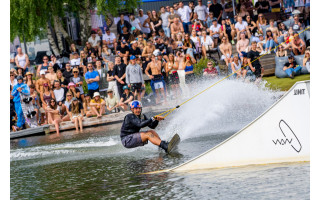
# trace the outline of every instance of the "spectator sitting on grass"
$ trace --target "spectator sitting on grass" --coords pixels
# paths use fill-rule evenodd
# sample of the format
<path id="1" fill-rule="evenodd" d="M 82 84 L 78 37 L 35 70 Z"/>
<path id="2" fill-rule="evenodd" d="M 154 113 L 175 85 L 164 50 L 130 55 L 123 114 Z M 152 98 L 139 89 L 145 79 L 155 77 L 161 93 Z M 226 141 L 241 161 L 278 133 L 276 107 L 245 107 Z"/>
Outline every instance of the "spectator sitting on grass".
<path id="1" fill-rule="evenodd" d="M 129 91 L 129 87 L 125 85 L 126 86 L 123 86 L 124 93 L 122 94 L 120 99 L 119 106 L 120 106 L 126 111 L 128 110 L 128 106 L 130 102 L 134 100 L 134 96 L 133 96 L 132 92 Z"/>
<path id="2" fill-rule="evenodd" d="M 216 68 L 214 66 L 213 68 L 213 63 L 212 61 L 208 61 L 207 66 L 207 67 L 204 71 L 203 76 L 207 78 L 213 78 L 218 76 L 218 72 Z"/>
<path id="3" fill-rule="evenodd" d="M 114 91 L 112 89 L 108 89 L 107 93 L 108 95 L 107 99 L 106 97 L 105 99 L 107 111 L 108 112 L 113 113 L 111 112 L 116 112 L 118 111 L 119 103 L 117 97 L 113 95 Z"/>
<path id="4" fill-rule="evenodd" d="M 294 75 L 300 71 L 302 67 L 298 65 L 297 64 L 292 55 L 291 54 L 288 58 L 288 62 L 284 65 L 283 69 L 288 76 L 292 79 L 294 78 Z"/>
<path id="5" fill-rule="evenodd" d="M 101 118 L 103 116 L 101 115 L 105 113 L 105 104 L 106 104 L 104 100 L 101 97 L 100 99 L 100 94 L 99 92 L 95 92 L 93 96 L 93 99 L 91 99 L 90 104 L 91 109 L 93 113 L 97 115 L 97 118 Z"/>

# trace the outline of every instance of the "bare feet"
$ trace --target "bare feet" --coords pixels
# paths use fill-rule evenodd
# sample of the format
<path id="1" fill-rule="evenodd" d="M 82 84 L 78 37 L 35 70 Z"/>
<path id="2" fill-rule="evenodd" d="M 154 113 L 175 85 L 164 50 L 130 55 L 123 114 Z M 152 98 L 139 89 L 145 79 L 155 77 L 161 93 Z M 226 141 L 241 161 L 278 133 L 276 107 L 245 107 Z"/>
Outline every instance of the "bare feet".
<path id="1" fill-rule="evenodd" d="M 102 116 L 103 115 L 98 115 L 97 118 L 101 118 Z"/>

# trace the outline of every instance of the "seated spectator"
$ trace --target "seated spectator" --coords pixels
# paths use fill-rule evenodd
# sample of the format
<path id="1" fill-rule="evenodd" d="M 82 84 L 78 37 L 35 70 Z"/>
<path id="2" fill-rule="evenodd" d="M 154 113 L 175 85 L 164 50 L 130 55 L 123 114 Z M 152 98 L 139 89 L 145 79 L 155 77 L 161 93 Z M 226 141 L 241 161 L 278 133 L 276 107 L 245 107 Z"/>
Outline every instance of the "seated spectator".
<path id="1" fill-rule="evenodd" d="M 84 52 L 88 55 L 90 56 L 88 57 L 91 57 L 93 53 L 95 56 L 98 56 L 98 51 L 94 48 L 92 46 L 90 42 L 86 42 L 86 47 L 85 45 Z M 71 54 L 72 56 L 70 59 L 71 61 L 73 58 L 73 55 L 75 54 Z"/>
<path id="2" fill-rule="evenodd" d="M 194 57 L 193 53 L 195 49 L 195 46 L 192 40 L 191 39 L 189 34 L 187 34 L 189 33 L 185 34 L 185 37 L 183 43 L 182 49 L 184 49 L 184 51 L 186 54 L 190 54 L 193 59 Z"/>
<path id="3" fill-rule="evenodd" d="M 80 90 L 77 88 L 76 87 L 75 83 L 71 82 L 68 84 L 68 92 L 72 94 L 72 97 L 74 97 L 81 100 L 80 94 Z"/>
<path id="4" fill-rule="evenodd" d="M 167 38 L 171 38 L 169 37 L 171 36 L 167 37 L 163 29 L 160 29 L 159 31 L 159 35 L 160 39 L 162 39 L 164 42 Z M 167 30 L 170 32 L 170 29 Z"/>
<path id="5" fill-rule="evenodd" d="M 249 38 L 252 36 L 256 36 L 258 29 L 256 23 L 252 20 L 250 15 L 247 15 L 246 17 L 246 21 L 248 25 L 249 35 L 248 39 Z"/>
<path id="6" fill-rule="evenodd" d="M 197 53 L 201 53 L 202 49 L 201 51 L 201 43 L 199 35 L 198 37 L 196 31 L 194 30 L 192 30 L 190 38 L 193 42 L 196 50 L 195 52 Z"/>
<path id="7" fill-rule="evenodd" d="M 100 39 L 101 41 L 100 37 L 97 36 L 96 31 L 92 30 L 91 32 L 91 36 L 88 38 L 88 42 L 90 42 L 93 48 L 94 46 L 94 48 L 100 46 L 100 41 L 101 43 Z"/>
<path id="8" fill-rule="evenodd" d="M 296 55 L 303 55 L 305 53 L 306 47 L 305 42 L 300 38 L 298 33 L 295 33 L 294 38 L 291 42 L 292 50 L 295 56 Z"/>
<path id="9" fill-rule="evenodd" d="M 214 48 L 214 43 L 209 35 L 208 37 L 206 31 L 202 31 L 202 36 L 200 40 L 201 42 L 202 50 L 202 54 L 204 58 L 207 58 L 207 51 L 215 49 Z"/>
<path id="10" fill-rule="evenodd" d="M 103 45 L 101 55 L 103 66 L 107 67 L 109 62 L 110 57 L 108 56 L 112 55 L 109 53 L 112 52 L 108 49 L 107 45 Z"/>
<path id="11" fill-rule="evenodd" d="M 59 60 L 58 61 L 56 57 L 53 53 L 51 56 L 51 61 L 48 63 L 52 65 L 55 72 L 57 72 L 57 70 L 61 70 L 63 66 L 62 65 Z"/>
<path id="12" fill-rule="evenodd" d="M 207 67 L 208 68 L 204 69 L 203 76 L 207 78 L 214 78 L 218 76 L 218 72 L 216 68 L 214 66 L 213 68 L 213 63 L 212 61 L 208 61 L 207 66 Z"/>
<path id="13" fill-rule="evenodd" d="M 79 51 L 76 46 L 75 43 L 72 42 L 70 46 L 70 53 L 69 51 L 70 56 L 69 59 L 71 59 L 72 53 L 75 52 L 79 52 Z"/>
<path id="14" fill-rule="evenodd" d="M 209 28 L 212 26 L 214 17 L 213 18 L 213 13 L 211 12 L 209 12 L 209 15 L 206 21 L 206 27 L 210 27 Z"/>
<path id="15" fill-rule="evenodd" d="M 152 44 L 152 41 L 149 40 L 147 43 L 147 47 L 146 45 L 144 49 L 143 48 L 142 57 L 143 57 L 148 61 L 149 61 L 151 56 L 155 50 L 155 45 Z"/>
<path id="16" fill-rule="evenodd" d="M 269 29 L 272 33 L 272 35 L 274 35 L 276 37 L 280 36 L 278 28 L 275 26 L 274 25 L 274 19 L 270 19 L 269 22 L 270 26 L 266 29 L 268 31 Z"/>
<path id="17" fill-rule="evenodd" d="M 245 6 L 245 4 L 240 4 L 240 9 L 238 13 L 238 16 L 244 19 L 245 19 L 246 16 L 250 16 L 250 15 Z"/>
<path id="18" fill-rule="evenodd" d="M 266 32 L 265 43 L 265 50 L 264 54 L 265 53 L 271 54 L 271 50 L 276 46 L 277 42 L 277 37 L 272 34 L 271 30 L 267 30 Z"/>
<path id="19" fill-rule="evenodd" d="M 142 26 L 139 19 L 134 17 L 136 16 L 133 14 L 130 15 L 130 20 L 129 21 L 132 27 L 134 27 L 140 31 L 141 31 L 141 28 Z"/>
<path id="20" fill-rule="evenodd" d="M 266 41 L 263 36 L 264 35 L 260 34 L 258 36 L 259 40 L 255 42 L 257 42 L 257 49 L 260 53 L 260 55 L 262 55 L 266 53 L 268 53 L 264 51 L 265 46 L 266 42 Z"/>
<path id="21" fill-rule="evenodd" d="M 84 112 L 84 113 L 86 116 L 87 117 L 93 116 L 94 114 L 93 110 L 91 110 L 91 106 L 90 105 L 91 99 L 89 95 L 87 94 L 85 94 L 85 101 L 83 102 Z"/>
<path id="22" fill-rule="evenodd" d="M 297 32 L 301 30 L 305 29 L 305 25 L 299 21 L 299 15 L 295 15 L 294 17 L 294 21 L 291 21 L 289 25 L 289 27 L 291 27 L 295 33 L 296 32 Z"/>
<path id="23" fill-rule="evenodd" d="M 66 94 L 66 99 L 64 103 L 64 104 L 66 107 L 67 111 L 68 111 L 72 102 L 73 96 L 72 92 L 68 91 Z"/>
<path id="24" fill-rule="evenodd" d="M 301 66 L 297 65 L 296 61 L 295 61 L 293 56 L 291 54 L 288 58 L 288 62 L 284 65 L 283 69 L 288 76 L 292 79 L 293 79 L 295 74 L 299 72 L 302 68 Z"/>
<path id="25" fill-rule="evenodd" d="M 119 35 L 123 33 L 123 27 L 126 27 L 127 30 L 130 30 L 131 29 L 131 25 L 128 21 L 124 19 L 124 14 L 120 14 L 120 19 L 117 24 L 117 34 Z"/>
<path id="26" fill-rule="evenodd" d="M 234 39 L 236 32 L 236 30 L 233 23 L 231 23 L 231 21 L 229 17 L 227 16 L 225 20 L 226 21 L 225 25 L 221 26 L 223 27 L 223 35 L 228 38 L 229 42 L 230 40 L 232 45 L 234 45 L 235 44 Z"/>
<path id="27" fill-rule="evenodd" d="M 54 88 L 53 92 L 55 97 L 55 100 L 58 102 L 59 106 L 61 101 L 62 103 L 65 99 L 66 91 L 64 87 L 63 89 L 60 85 L 60 82 L 56 80 L 55 79 L 53 86 L 54 84 Z"/>
<path id="28" fill-rule="evenodd" d="M 140 49 L 140 47 L 141 43 L 144 47 L 147 46 L 147 42 L 144 38 L 143 35 L 139 34 L 141 35 L 138 35 L 138 45 Z M 143 51 L 143 48 L 142 49 Z"/>
<path id="29" fill-rule="evenodd" d="M 54 71 L 53 67 L 51 66 L 49 66 L 48 69 L 49 74 L 48 72 L 45 76 L 50 82 L 52 86 L 53 84 L 53 83 L 56 79 L 57 81 L 57 76 L 55 72 Z"/>
<path id="30" fill-rule="evenodd" d="M 222 52 L 221 60 L 224 60 L 227 66 L 229 66 L 227 65 L 231 62 L 232 50 L 232 46 L 230 42 L 229 43 L 226 36 L 223 36 L 222 38 L 222 42 L 219 47 L 221 54 Z"/>
<path id="31" fill-rule="evenodd" d="M 155 48 L 159 50 L 163 56 L 167 59 L 167 55 L 168 51 L 167 49 L 167 45 L 164 44 L 163 40 L 159 37 L 157 36 L 155 39 L 156 45 L 155 43 Z"/>
<path id="32" fill-rule="evenodd" d="M 84 112 L 83 108 L 82 103 L 78 101 L 78 99 L 74 97 L 73 99 L 72 97 L 72 102 L 69 108 L 69 116 L 72 122 L 75 124 L 76 132 L 77 133 L 79 132 L 79 128 L 80 128 L 80 132 L 83 132 L 83 125 L 82 123 L 84 115 Z"/>
<path id="33" fill-rule="evenodd" d="M 134 96 L 133 96 L 132 92 L 129 91 L 129 87 L 125 85 L 123 88 L 124 92 L 121 96 L 120 100 L 119 105 L 120 106 L 126 111 L 128 110 L 128 105 L 129 107 L 130 102 L 134 100 Z"/>
<path id="34" fill-rule="evenodd" d="M 311 51 L 307 50 L 306 49 L 305 54 L 303 61 L 303 66 L 304 68 L 305 66 L 310 74 L 310 52 Z"/>
<path id="35" fill-rule="evenodd" d="M 279 34 L 280 36 L 284 36 L 285 38 L 288 37 L 288 30 L 284 23 L 279 23 L 278 27 L 279 25 L 278 31 L 279 29 Z"/>
<path id="36" fill-rule="evenodd" d="M 57 75 L 57 79 L 60 83 L 61 87 L 65 88 L 66 86 L 67 88 L 68 83 L 69 83 L 67 79 L 63 77 L 63 72 L 62 74 L 61 70 L 57 70 L 56 75 Z"/>
<path id="37" fill-rule="evenodd" d="M 43 88 L 45 83 L 47 83 L 49 88 L 51 88 L 51 83 L 49 79 L 45 78 L 45 70 L 41 71 L 40 72 L 40 77 L 36 82 L 36 90 L 39 94 L 43 92 Z"/>
<path id="38" fill-rule="evenodd" d="M 32 79 L 33 75 L 33 73 L 29 72 L 27 72 L 25 76 L 27 76 L 24 78 L 26 78 L 24 83 L 28 85 L 30 88 L 30 85 L 35 85 L 36 83 L 36 81 Z"/>
<path id="39" fill-rule="evenodd" d="M 240 73 L 243 71 L 241 70 L 242 68 L 241 62 L 238 56 L 239 55 L 234 55 L 233 57 L 233 61 L 231 63 L 232 74 L 233 72 L 234 74 L 233 76 L 236 78 L 241 78 L 241 77 L 245 78 L 245 74 L 243 73 L 244 74 Z"/>
<path id="40" fill-rule="evenodd" d="M 256 23 L 258 30 L 258 34 L 263 34 L 262 26 L 266 26 L 267 25 L 267 21 L 264 16 L 263 13 L 261 13 L 258 15 L 258 19 Z"/>
<path id="41" fill-rule="evenodd" d="M 67 80 L 71 80 L 70 79 L 73 75 L 71 65 L 68 63 L 66 63 L 65 67 L 66 67 L 65 71 L 63 73 L 63 77 L 67 79 Z"/>
<path id="42" fill-rule="evenodd" d="M 250 37 L 248 29 L 248 25 L 247 22 L 242 20 L 242 17 L 239 16 L 237 17 L 238 21 L 235 25 L 235 27 L 237 34 L 237 39 L 239 42 L 240 38 L 240 34 L 243 33 L 247 36 Z"/>
<path id="43" fill-rule="evenodd" d="M 43 56 L 43 64 L 38 65 L 37 72 L 37 76 L 40 76 L 40 71 L 43 70 L 45 71 L 43 72 L 47 72 L 49 66 L 52 66 L 49 64 L 49 60 L 48 56 Z"/>
<path id="44" fill-rule="evenodd" d="M 111 113 L 116 112 L 118 112 L 119 103 L 118 99 L 114 96 L 114 91 L 112 89 L 108 89 L 107 94 L 108 92 L 108 97 L 105 98 L 105 99 L 106 104 L 107 112 Z"/>
<path id="45" fill-rule="evenodd" d="M 80 62 L 81 60 L 78 53 L 77 52 L 73 52 L 72 55 L 73 55 L 71 61 L 70 59 L 70 64 L 72 68 L 77 67 L 81 66 L 80 65 Z"/>
<path id="46" fill-rule="evenodd" d="M 114 33 L 111 33 L 110 29 L 107 28 L 106 30 L 106 34 L 103 35 L 103 44 L 106 45 L 107 45 L 107 47 L 113 51 L 114 51 L 117 46 L 116 37 Z"/>
<path id="47" fill-rule="evenodd" d="M 90 108 L 91 106 L 90 110 L 96 115 L 97 115 L 97 118 L 101 118 L 103 116 L 101 115 L 105 113 L 105 105 L 106 105 L 105 101 L 101 98 L 100 99 L 100 94 L 99 92 L 95 92 L 93 96 L 93 100 L 92 98 L 90 102 Z"/>
<path id="48" fill-rule="evenodd" d="M 12 87 L 18 83 L 17 78 L 16 80 L 16 75 L 15 71 L 17 71 L 15 69 L 11 69 L 10 72 L 10 86 L 12 86 Z"/>
<path id="49" fill-rule="evenodd" d="M 18 68 L 17 71 L 17 77 L 20 76 L 24 77 L 24 70 L 22 68 Z"/>
<path id="50" fill-rule="evenodd" d="M 84 102 L 84 98 L 83 83 L 83 77 L 79 75 L 79 69 L 75 68 L 73 70 L 73 77 L 70 78 L 70 82 L 74 83 L 76 88 L 80 91 L 80 95 L 81 99 L 78 99 L 82 102 Z"/>
<path id="51" fill-rule="evenodd" d="M 177 34 L 175 38 L 174 45 L 174 49 L 178 51 L 182 51 L 183 49 L 183 35 L 181 34 Z"/>
<path id="52" fill-rule="evenodd" d="M 60 134 L 59 129 L 59 123 L 62 122 L 61 116 L 60 115 L 60 111 L 56 101 L 54 100 L 56 99 L 51 99 L 49 103 L 49 107 L 46 108 L 46 112 L 48 113 L 48 123 L 53 125 L 54 123 L 57 134 Z"/>
<path id="53" fill-rule="evenodd" d="M 279 57 L 283 57 L 287 56 L 287 50 L 284 50 L 284 47 L 281 45 L 279 45 L 278 50 L 276 53 L 276 56 Z"/>
<path id="54" fill-rule="evenodd" d="M 128 61 L 129 52 L 130 50 L 125 40 L 122 40 L 120 44 L 119 46 L 118 44 L 117 51 L 117 55 L 120 56 L 122 61 L 127 65 Z"/>
<path id="55" fill-rule="evenodd" d="M 216 18 L 214 18 L 213 20 L 213 24 L 209 29 L 210 31 L 210 35 L 213 39 L 215 47 L 216 45 L 217 47 L 219 36 L 220 38 L 220 31 L 221 25 L 219 24 L 218 23 Z"/>
<path id="56" fill-rule="evenodd" d="M 123 27 L 122 28 L 122 32 L 119 36 L 119 39 L 117 40 L 121 41 L 125 40 L 127 42 L 125 43 L 130 43 L 130 38 L 132 34 L 129 32 L 126 26 L 125 26 Z M 118 48 L 117 49 L 118 51 Z"/>
<path id="57" fill-rule="evenodd" d="M 243 60 L 243 52 L 248 52 L 249 50 L 249 39 L 247 39 L 245 38 L 245 34 L 242 32 L 240 35 L 240 40 L 237 41 L 236 47 L 238 54 L 238 55 L 241 60 L 242 62 Z"/>
<path id="58" fill-rule="evenodd" d="M 133 55 L 137 57 L 141 56 L 139 57 L 141 57 L 142 53 L 141 49 L 138 47 L 138 42 L 135 40 L 131 42 L 131 47 L 129 53 L 129 55 Z"/>
<path id="59" fill-rule="evenodd" d="M 183 35 L 184 35 L 184 31 L 183 24 L 178 20 L 180 19 L 176 17 L 175 19 L 174 17 L 174 21 L 170 26 L 171 38 L 174 39 L 175 35 L 179 34 L 179 33 Z"/>
<path id="60" fill-rule="evenodd" d="M 150 22 L 152 30 L 158 35 L 160 28 L 161 30 L 162 23 L 162 19 L 159 17 L 158 16 L 157 12 L 154 10 L 153 9 L 151 15 L 152 13 L 152 15 L 150 19 L 151 20 Z"/>
<path id="61" fill-rule="evenodd" d="M 257 50 L 257 44 L 255 41 L 251 43 L 251 51 L 248 52 L 248 63 L 250 68 L 249 68 L 253 73 L 254 74 L 256 79 L 256 83 L 257 83 L 262 79 L 263 73 L 263 69 L 260 63 L 260 59 L 259 58 L 260 56 L 258 51 Z"/>
<path id="62" fill-rule="evenodd" d="M 199 19 L 194 19 L 192 22 L 192 30 L 195 30 L 199 36 L 200 33 L 201 35 L 201 31 L 206 28 L 204 26 L 202 23 Z M 195 15 L 197 15 L 196 12 Z"/>
<path id="63" fill-rule="evenodd" d="M 88 70 L 89 70 L 85 75 L 85 79 L 87 83 L 88 89 L 88 93 L 90 97 L 94 97 L 93 96 L 94 93 L 99 91 L 99 83 L 100 77 L 98 72 L 94 70 L 93 69 L 93 65 L 94 64 L 90 63 L 88 65 Z"/>

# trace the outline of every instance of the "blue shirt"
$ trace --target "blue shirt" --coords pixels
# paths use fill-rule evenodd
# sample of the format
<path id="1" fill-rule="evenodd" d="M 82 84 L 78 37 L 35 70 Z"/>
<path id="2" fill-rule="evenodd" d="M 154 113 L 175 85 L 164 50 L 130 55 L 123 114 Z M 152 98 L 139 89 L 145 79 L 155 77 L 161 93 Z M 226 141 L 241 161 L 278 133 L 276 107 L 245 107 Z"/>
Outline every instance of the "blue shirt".
<path id="1" fill-rule="evenodd" d="M 85 76 L 86 82 L 89 79 L 93 79 L 97 77 L 98 75 L 99 77 L 99 73 L 98 72 L 94 70 L 95 71 L 89 72 L 91 71 L 86 72 Z M 86 84 L 88 85 L 88 90 L 97 90 L 99 87 L 98 81 L 94 81 L 94 82 Z"/>
<path id="2" fill-rule="evenodd" d="M 11 95 L 14 97 L 13 101 L 16 102 L 20 102 L 20 93 L 17 89 L 21 87 L 22 89 L 21 93 L 25 95 L 30 95 L 29 86 L 28 88 L 27 84 L 21 83 L 16 83 L 18 84 L 14 85 Z"/>

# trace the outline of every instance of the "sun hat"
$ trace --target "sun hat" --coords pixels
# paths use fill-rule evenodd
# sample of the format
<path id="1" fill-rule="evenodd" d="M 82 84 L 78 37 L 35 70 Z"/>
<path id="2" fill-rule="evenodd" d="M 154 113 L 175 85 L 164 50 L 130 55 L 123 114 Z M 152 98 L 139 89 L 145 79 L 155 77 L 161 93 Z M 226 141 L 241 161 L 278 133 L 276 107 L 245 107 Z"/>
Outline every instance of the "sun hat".
<path id="1" fill-rule="evenodd" d="M 94 93 L 93 97 L 100 96 L 100 93 L 98 92 L 94 92 Z"/>

